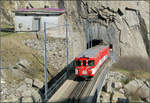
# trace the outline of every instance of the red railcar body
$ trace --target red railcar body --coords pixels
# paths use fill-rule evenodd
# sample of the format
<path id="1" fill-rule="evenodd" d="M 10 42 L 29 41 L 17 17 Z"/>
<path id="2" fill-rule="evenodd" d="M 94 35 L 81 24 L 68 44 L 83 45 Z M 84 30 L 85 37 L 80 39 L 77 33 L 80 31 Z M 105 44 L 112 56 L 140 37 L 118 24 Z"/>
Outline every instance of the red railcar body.
<path id="1" fill-rule="evenodd" d="M 92 48 L 85 50 L 82 54 L 75 58 L 76 65 L 75 66 L 75 75 L 78 77 L 91 77 L 95 75 L 98 70 L 99 70 L 101 66 L 106 60 L 110 55 L 110 50 L 109 46 L 105 45 L 101 45 L 103 46 L 96 46 Z"/>

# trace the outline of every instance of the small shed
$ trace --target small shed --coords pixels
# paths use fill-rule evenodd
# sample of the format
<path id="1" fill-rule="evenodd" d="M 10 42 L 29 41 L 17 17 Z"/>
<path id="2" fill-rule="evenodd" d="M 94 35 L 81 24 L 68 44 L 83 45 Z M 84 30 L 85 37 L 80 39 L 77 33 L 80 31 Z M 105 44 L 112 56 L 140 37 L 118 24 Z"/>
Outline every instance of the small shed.
<path id="1" fill-rule="evenodd" d="M 49 30 L 50 28 L 59 26 L 60 25 L 64 24 L 64 17 L 61 15 L 63 15 L 65 11 L 64 9 L 56 8 L 22 8 L 14 11 L 15 13 L 14 21 L 15 25 L 15 31 L 20 32 L 38 32 L 43 31 L 44 23 L 45 21 L 47 24 L 47 29 Z M 54 29 L 51 29 L 51 33 L 55 31 L 62 31 L 60 30 L 53 30 L 57 28 L 52 28 Z"/>

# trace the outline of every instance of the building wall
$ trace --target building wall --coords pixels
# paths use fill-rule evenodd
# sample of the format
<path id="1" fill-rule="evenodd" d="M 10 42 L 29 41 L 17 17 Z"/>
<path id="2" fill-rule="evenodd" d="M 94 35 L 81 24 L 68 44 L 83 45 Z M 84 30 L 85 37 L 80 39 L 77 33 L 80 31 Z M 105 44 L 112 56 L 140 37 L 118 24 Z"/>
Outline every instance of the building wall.
<path id="1" fill-rule="evenodd" d="M 32 31 L 32 24 L 33 16 L 15 16 L 14 20 L 15 22 L 15 31 Z"/>
<path id="2" fill-rule="evenodd" d="M 15 22 L 15 31 L 26 32 L 26 31 L 31 32 L 31 31 L 33 32 L 37 31 L 35 29 L 37 26 L 34 25 L 36 24 L 34 20 L 36 19 L 34 18 L 38 19 L 36 18 L 40 19 L 40 28 L 39 33 L 43 33 L 44 29 L 44 22 L 46 22 L 46 26 L 47 34 L 48 36 L 57 37 L 63 37 L 64 39 L 65 35 L 65 23 L 64 16 L 63 15 L 59 16 L 15 16 L 14 20 Z"/>

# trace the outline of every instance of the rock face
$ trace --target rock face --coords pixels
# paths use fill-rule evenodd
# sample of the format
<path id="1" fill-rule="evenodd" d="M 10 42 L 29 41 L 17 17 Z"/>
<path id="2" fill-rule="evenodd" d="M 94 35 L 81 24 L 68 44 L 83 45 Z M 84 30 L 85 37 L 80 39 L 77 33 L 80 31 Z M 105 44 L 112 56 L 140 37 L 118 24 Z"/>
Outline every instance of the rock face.
<path id="1" fill-rule="evenodd" d="M 6 10 L 1 10 L 3 11 L 3 15 L 5 14 L 11 19 L 3 18 L 8 22 L 12 24 L 13 24 L 12 20 L 11 20 L 14 15 L 11 11 L 13 9 L 17 9 L 23 7 L 27 7 L 31 8 L 31 5 L 36 8 L 37 7 L 44 7 L 44 5 L 49 5 L 49 7 L 55 7 L 64 8 L 67 12 L 67 16 L 70 24 L 74 24 L 71 26 L 69 26 L 69 30 L 70 50 L 72 56 L 70 57 L 73 57 L 77 55 L 84 50 L 89 42 L 96 39 L 97 40 L 102 40 L 107 43 L 112 43 L 113 45 L 113 49 L 115 53 L 117 56 L 126 57 L 138 57 L 136 56 L 146 59 L 148 59 L 150 35 L 149 34 L 149 10 L 145 8 L 149 8 L 148 1 L 125 1 L 127 2 L 121 1 L 83 1 L 78 0 L 69 2 L 70 1 L 57 0 L 59 1 L 53 2 L 49 1 L 45 2 L 46 1 L 32 2 L 26 1 L 22 2 L 18 1 L 4 2 L 1 3 L 1 7 L 6 8 L 4 4 L 10 5 L 11 3 L 11 8 L 7 8 L 7 13 Z"/>
<path id="2" fill-rule="evenodd" d="M 127 93 L 131 95 L 135 95 L 141 98 L 149 99 L 149 94 L 150 96 L 149 91 L 150 88 L 141 80 L 136 79 L 131 81 L 126 85 L 124 87 Z"/>

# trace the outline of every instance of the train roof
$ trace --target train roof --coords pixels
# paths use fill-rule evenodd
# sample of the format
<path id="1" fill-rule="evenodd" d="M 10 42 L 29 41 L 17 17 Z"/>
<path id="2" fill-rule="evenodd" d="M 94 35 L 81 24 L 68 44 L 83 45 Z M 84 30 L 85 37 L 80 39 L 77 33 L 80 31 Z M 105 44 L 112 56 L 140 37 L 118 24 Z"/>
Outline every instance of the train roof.
<path id="1" fill-rule="evenodd" d="M 94 58 L 98 53 L 101 49 L 102 51 L 102 49 L 107 47 L 107 45 L 98 45 L 100 46 L 96 46 L 86 50 L 83 52 L 78 56 L 77 57 L 77 58 L 84 57 Z"/>

